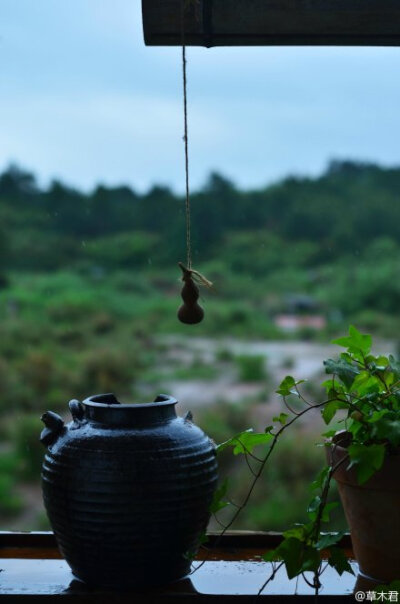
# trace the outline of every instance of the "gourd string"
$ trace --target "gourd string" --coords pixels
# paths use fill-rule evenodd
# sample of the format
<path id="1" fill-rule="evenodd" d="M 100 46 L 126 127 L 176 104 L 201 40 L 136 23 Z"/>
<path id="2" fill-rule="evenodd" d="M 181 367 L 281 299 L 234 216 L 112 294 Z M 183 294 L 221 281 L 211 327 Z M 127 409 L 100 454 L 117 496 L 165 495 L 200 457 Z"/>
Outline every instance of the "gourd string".
<path id="1" fill-rule="evenodd" d="M 204 309 L 198 304 L 199 292 L 197 285 L 213 286 L 206 278 L 197 271 L 192 268 L 191 222 L 190 194 L 189 175 L 189 152 L 188 129 L 187 75 L 187 66 L 185 36 L 185 16 L 186 0 L 181 0 L 181 21 L 182 55 L 183 95 L 184 123 L 184 132 L 185 168 L 185 204 L 186 226 L 186 251 L 187 255 L 186 266 L 180 262 L 179 265 L 183 273 L 182 280 L 184 283 L 181 293 L 183 304 L 179 307 L 177 315 L 179 320 L 183 323 L 192 325 L 200 323 L 204 317 Z"/>
<path id="2" fill-rule="evenodd" d="M 186 227 L 186 241 L 187 263 L 187 268 L 191 271 L 192 263 L 191 238 L 191 217 L 190 196 L 189 173 L 189 154 L 188 131 L 188 119 L 187 96 L 187 64 L 185 38 L 185 0 L 181 0 L 181 26 L 182 48 L 182 65 L 183 87 L 184 126 L 184 134 L 185 168 L 185 205 Z"/>

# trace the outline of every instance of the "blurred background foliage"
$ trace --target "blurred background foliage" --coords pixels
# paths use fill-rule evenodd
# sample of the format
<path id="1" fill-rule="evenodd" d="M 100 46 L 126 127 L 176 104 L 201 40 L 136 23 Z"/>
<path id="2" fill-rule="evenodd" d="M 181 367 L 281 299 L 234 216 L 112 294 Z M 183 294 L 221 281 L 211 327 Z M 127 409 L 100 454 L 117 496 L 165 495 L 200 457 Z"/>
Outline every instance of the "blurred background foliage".
<path id="1" fill-rule="evenodd" d="M 274 404 L 271 397 L 282 373 L 293 373 L 298 363 L 291 354 L 291 341 L 300 340 L 322 345 L 351 322 L 377 337 L 395 340 L 399 329 L 400 283 L 400 168 L 389 169 L 362 162 L 333 161 L 319 178 L 289 177 L 261 190 L 243 191 L 219 174 L 211 174 L 206 185 L 192 196 L 194 265 L 215 283 L 215 293 L 204 292 L 207 318 L 194 332 L 176 320 L 180 287 L 177 261 L 185 259 L 184 198 L 159 185 L 141 195 L 127 187 L 99 187 L 87 194 L 56 181 L 43 190 L 30 172 L 12 165 L 0 175 L 0 520 L 3 527 L 30 529 L 47 527 L 40 502 L 39 476 L 42 451 L 37 439 L 41 428 L 40 415 L 47 407 L 64 414 L 68 398 L 83 398 L 97 392 L 115 391 L 123 400 L 134 400 L 191 384 L 183 403 L 191 407 L 191 393 L 203 391 L 210 398 L 196 410 L 195 418 L 218 442 L 247 427 L 267 425 Z M 281 529 L 302 518 L 309 478 L 319 467 L 322 452 L 314 446 L 317 421 L 285 443 L 238 524 L 243 528 Z M 278 367 L 257 350 L 238 351 L 219 342 L 226 337 L 245 341 L 288 342 Z M 240 498 L 248 481 L 247 469 L 224 455 L 221 461 L 222 473 L 232 474 L 234 495 Z M 193 334 L 206 340 L 205 352 L 198 354 L 193 348 Z M 317 398 L 320 390 L 311 383 L 306 387 Z"/>

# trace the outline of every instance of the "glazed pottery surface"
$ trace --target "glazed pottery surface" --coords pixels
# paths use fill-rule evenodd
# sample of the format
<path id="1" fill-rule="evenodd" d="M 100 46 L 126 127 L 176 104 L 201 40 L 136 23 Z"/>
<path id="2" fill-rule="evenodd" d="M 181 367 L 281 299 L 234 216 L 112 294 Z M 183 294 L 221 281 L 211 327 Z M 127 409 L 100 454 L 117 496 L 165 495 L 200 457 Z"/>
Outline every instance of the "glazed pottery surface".
<path id="1" fill-rule="evenodd" d="M 47 412 L 42 418 L 46 426 L 40 438 L 48 448 L 43 464 L 42 479 L 44 503 L 60 549 L 76 577 L 89 583 L 117 588 L 132 585 L 153 585 L 165 583 L 185 576 L 190 570 L 190 553 L 196 549 L 199 537 L 206 527 L 209 519 L 209 508 L 217 480 L 217 464 L 214 444 L 191 420 L 190 414 L 184 418 L 177 417 L 175 410 L 176 399 L 161 394 L 155 402 L 138 405 L 121 405 L 114 396 L 109 394 L 90 397 L 81 403 L 75 400 L 69 402 L 73 420 L 67 426 L 55 413 Z"/>
<path id="2" fill-rule="evenodd" d="M 335 472 L 334 477 L 338 485 L 340 496 L 350 530 L 354 552 L 362 573 L 378 583 L 388 583 L 400 578 L 400 454 L 386 455 L 382 468 L 371 477 L 366 483 L 359 485 L 357 480 L 355 467 L 347 469 L 349 464 L 346 460 Z M 335 445 L 327 449 L 328 460 L 330 464 L 335 465 L 347 456 L 348 436 L 343 432 L 337 434 L 334 438 Z"/>

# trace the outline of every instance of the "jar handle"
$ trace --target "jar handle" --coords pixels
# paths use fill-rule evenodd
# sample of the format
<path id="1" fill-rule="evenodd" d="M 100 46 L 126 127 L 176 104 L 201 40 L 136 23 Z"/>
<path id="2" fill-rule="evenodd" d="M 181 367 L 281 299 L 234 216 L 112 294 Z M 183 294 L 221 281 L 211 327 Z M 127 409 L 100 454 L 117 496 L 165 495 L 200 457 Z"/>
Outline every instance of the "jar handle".
<path id="1" fill-rule="evenodd" d="M 191 422 L 193 423 L 193 413 L 189 410 L 184 416 L 184 421 Z"/>
<path id="2" fill-rule="evenodd" d="M 69 401 L 69 407 L 73 420 L 77 423 L 81 423 L 84 417 L 84 408 L 82 404 L 79 400 L 75 399 L 73 399 Z"/>
<path id="3" fill-rule="evenodd" d="M 45 424 L 45 428 L 42 431 L 40 435 L 40 441 L 44 446 L 48 446 L 54 443 L 62 432 L 64 431 L 64 422 L 62 418 L 57 414 L 51 411 L 46 411 L 41 417 L 41 421 Z"/>

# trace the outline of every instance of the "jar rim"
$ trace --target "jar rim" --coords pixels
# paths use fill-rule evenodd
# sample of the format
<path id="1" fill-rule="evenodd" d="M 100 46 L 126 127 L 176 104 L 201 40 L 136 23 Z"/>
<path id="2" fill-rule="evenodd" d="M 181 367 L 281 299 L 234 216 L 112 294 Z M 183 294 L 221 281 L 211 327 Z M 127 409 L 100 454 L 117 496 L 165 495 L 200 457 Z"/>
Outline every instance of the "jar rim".
<path id="1" fill-rule="evenodd" d="M 113 393 L 109 393 L 105 394 L 96 394 L 86 398 L 82 402 L 86 407 L 99 408 L 126 409 L 145 409 L 157 407 L 172 406 L 177 405 L 178 400 L 171 396 L 166 394 L 161 394 L 157 396 L 155 400 L 144 403 L 121 403 Z"/>

